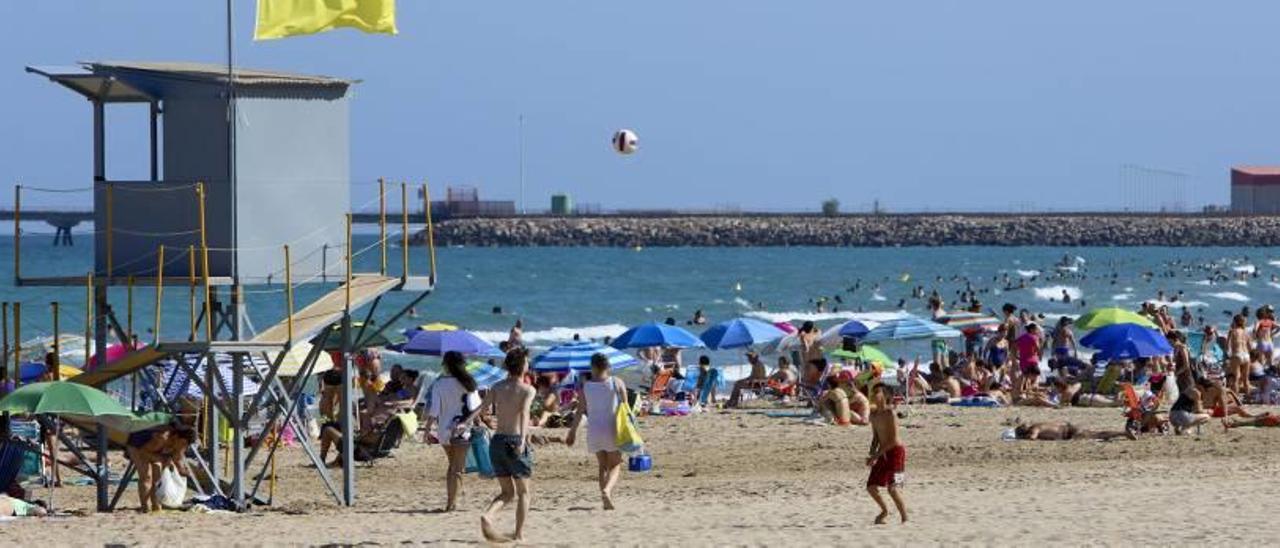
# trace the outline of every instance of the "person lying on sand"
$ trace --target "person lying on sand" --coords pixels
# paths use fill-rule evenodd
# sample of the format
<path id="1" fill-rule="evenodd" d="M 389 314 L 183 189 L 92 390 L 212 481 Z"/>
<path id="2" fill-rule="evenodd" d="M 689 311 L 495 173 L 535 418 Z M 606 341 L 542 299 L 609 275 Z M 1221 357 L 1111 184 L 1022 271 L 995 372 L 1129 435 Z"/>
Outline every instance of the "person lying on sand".
<path id="1" fill-rule="evenodd" d="M 1274 415 L 1269 412 L 1265 412 L 1259 415 L 1241 419 L 1231 418 L 1223 418 L 1221 422 L 1226 429 L 1241 427 L 1280 427 L 1280 415 Z"/>
<path id="2" fill-rule="evenodd" d="M 5 494 L 0 494 L 0 517 L 43 517 L 49 514 L 41 502 L 28 502 L 19 498 L 11 497 Z"/>
<path id="3" fill-rule="evenodd" d="M 1066 421 L 1051 421 L 1027 424 L 1018 424 L 1014 430 L 1016 439 L 1038 441 L 1062 441 L 1076 439 L 1090 439 L 1104 441 L 1119 438 L 1136 439 L 1136 435 L 1130 431 L 1090 431 L 1082 430 Z"/>
<path id="4" fill-rule="evenodd" d="M 1247 418 L 1254 417 L 1245 408 L 1238 394 L 1228 389 L 1221 383 L 1214 381 L 1202 391 L 1202 397 L 1203 407 L 1211 410 L 1211 417 L 1216 418 L 1221 418 L 1231 415 Z"/>

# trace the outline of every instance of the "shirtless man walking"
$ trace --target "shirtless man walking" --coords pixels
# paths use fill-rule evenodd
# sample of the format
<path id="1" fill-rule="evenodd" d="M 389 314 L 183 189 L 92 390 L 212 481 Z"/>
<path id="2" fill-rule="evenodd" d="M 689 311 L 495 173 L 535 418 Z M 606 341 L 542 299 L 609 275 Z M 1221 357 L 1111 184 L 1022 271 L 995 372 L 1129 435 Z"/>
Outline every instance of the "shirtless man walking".
<path id="1" fill-rule="evenodd" d="M 491 542 L 524 542 L 523 531 L 530 503 L 529 482 L 532 472 L 532 457 L 529 443 L 530 411 L 536 391 L 522 381 L 529 366 L 528 351 L 522 347 L 514 347 L 507 355 L 504 362 L 507 378 L 493 385 L 480 409 L 486 409 L 493 405 L 496 428 L 490 442 L 489 452 L 495 475 L 502 491 L 489 505 L 481 517 L 481 530 L 485 539 Z M 517 503 L 515 530 L 511 537 L 506 537 L 493 530 L 493 516 L 514 499 Z"/>
<path id="2" fill-rule="evenodd" d="M 897 418 L 886 394 L 883 383 L 877 382 L 871 386 L 871 401 L 874 408 L 869 418 L 873 431 L 873 435 L 866 464 L 871 468 L 867 483 L 867 491 L 881 511 L 875 519 L 875 524 L 884 524 L 889 515 L 889 511 L 879 491 L 882 486 L 887 489 L 904 524 L 908 519 L 905 503 L 898 489 L 904 480 L 906 457 L 906 448 L 899 440 Z"/>

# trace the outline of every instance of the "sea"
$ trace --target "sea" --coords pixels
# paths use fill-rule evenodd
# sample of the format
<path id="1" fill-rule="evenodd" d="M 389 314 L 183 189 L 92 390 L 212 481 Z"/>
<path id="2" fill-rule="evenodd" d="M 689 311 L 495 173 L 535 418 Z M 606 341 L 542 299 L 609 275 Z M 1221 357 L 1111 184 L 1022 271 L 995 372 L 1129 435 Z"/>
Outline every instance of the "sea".
<path id="1" fill-rule="evenodd" d="M 523 320 L 525 341 L 536 349 L 577 338 L 597 340 L 615 336 L 636 323 L 672 319 L 685 326 L 699 309 L 710 323 L 746 316 L 774 322 L 813 321 L 824 327 L 871 312 L 927 313 L 925 296 L 936 290 L 950 309 L 959 292 L 971 287 L 984 307 L 997 311 L 1004 302 L 1051 316 L 1079 314 L 1098 306 L 1136 307 L 1148 299 L 1169 305 L 1177 318 L 1184 306 L 1198 320 L 1224 325 L 1233 311 L 1280 301 L 1280 250 L 1268 248 L 1197 248 L 923 247 L 855 248 L 770 247 L 754 248 L 534 248 L 452 247 L 438 249 L 438 288 L 395 326 L 396 331 L 433 321 L 454 324 L 495 342 L 503 339 L 516 319 Z M 85 288 L 15 287 L 12 277 L 12 241 L 0 239 L 0 301 L 22 302 L 21 335 L 24 340 L 52 334 L 51 302 L 60 302 L 60 332 L 84 333 Z M 53 247 L 49 236 L 26 235 L 23 241 L 23 276 L 80 276 L 91 268 L 92 245 Z M 251 323 L 259 330 L 284 318 L 285 296 L 278 285 L 248 287 L 247 298 Z M 163 337 L 185 339 L 190 324 L 187 289 L 171 285 L 166 288 L 162 322 Z M 145 342 L 154 323 L 154 288 L 138 287 L 133 296 L 133 326 Z M 384 319 L 410 302 L 414 294 L 393 293 L 384 298 L 375 319 Z M 336 285 L 313 283 L 299 287 L 295 297 L 298 309 Z M 116 286 L 109 297 L 122 323 L 128 312 L 127 290 Z M 414 272 L 425 272 L 428 262 L 425 248 L 410 249 Z M 364 254 L 356 264 L 355 271 L 376 271 L 376 253 Z M 364 247 L 377 242 L 374 236 L 358 236 L 356 246 Z M 742 361 L 738 353 L 718 353 L 718 360 Z"/>

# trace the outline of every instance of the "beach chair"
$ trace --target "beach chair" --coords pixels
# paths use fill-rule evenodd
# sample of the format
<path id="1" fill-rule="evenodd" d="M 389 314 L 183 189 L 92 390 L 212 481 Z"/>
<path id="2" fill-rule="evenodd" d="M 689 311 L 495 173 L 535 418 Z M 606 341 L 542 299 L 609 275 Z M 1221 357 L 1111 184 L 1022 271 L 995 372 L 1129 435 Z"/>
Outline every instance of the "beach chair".
<path id="1" fill-rule="evenodd" d="M 357 439 L 354 455 L 355 461 L 364 462 L 371 466 L 378 459 L 390 457 L 393 450 L 399 447 L 401 440 L 405 435 L 403 421 L 393 415 L 387 422 L 383 424 L 381 433 L 375 438 L 373 443 L 366 444 Z"/>
<path id="2" fill-rule="evenodd" d="M 27 456 L 28 450 L 23 443 L 12 440 L 0 440 L 0 492 L 4 492 L 15 482 Z"/>
<path id="3" fill-rule="evenodd" d="M 1123 408 L 1126 419 L 1126 429 L 1136 433 L 1143 432 L 1149 418 L 1158 412 L 1158 406 L 1161 399 L 1160 393 L 1155 395 L 1150 399 L 1150 404 L 1144 405 L 1144 400 L 1138 395 L 1133 383 L 1119 383 L 1117 397 L 1123 404 Z M 1167 427 L 1167 421 L 1162 421 L 1157 427 L 1159 432 L 1164 433 Z"/>
<path id="4" fill-rule="evenodd" d="M 672 369 L 662 368 L 655 374 L 651 383 L 647 390 L 648 399 L 653 402 L 660 401 L 669 388 L 670 382 L 674 377 Z"/>

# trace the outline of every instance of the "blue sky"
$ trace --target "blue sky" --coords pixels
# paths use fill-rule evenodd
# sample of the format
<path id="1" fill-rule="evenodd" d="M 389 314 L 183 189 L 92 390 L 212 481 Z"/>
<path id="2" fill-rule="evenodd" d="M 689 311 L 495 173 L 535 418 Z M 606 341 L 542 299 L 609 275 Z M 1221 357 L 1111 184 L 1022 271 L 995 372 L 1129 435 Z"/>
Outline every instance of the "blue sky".
<path id="1" fill-rule="evenodd" d="M 397 38 L 347 32 L 261 43 L 251 41 L 254 1 L 237 0 L 237 55 L 242 65 L 362 78 L 352 110 L 352 175 L 355 180 L 429 178 L 435 186 L 475 184 L 487 198 L 518 198 L 517 117 L 526 117 L 527 195 L 530 209 L 546 208 L 550 192 L 567 191 L 579 202 L 612 207 L 739 207 L 745 209 L 814 209 L 825 197 L 836 197 L 850 210 L 867 209 L 875 199 L 891 210 L 1159 207 L 1180 198 L 1185 207 L 1227 202 L 1230 165 L 1280 163 L 1280 50 L 1273 39 L 1280 3 L 1257 0 L 1207 3 L 1184 0 L 1033 2 L 1014 0 L 859 2 L 837 0 L 461 1 L 401 0 Z M 24 66 L 101 59 L 223 61 L 223 4 L 222 0 L 0 2 L 0 121 L 0 182 L 84 187 L 91 176 L 90 109 L 74 95 L 22 70 Z M 109 177 L 125 179 L 146 176 L 145 112 L 118 107 L 110 112 Z M 610 153 L 607 139 L 620 126 L 637 130 L 643 150 L 630 158 Z M 1149 175 L 1126 164 L 1173 171 L 1184 176 Z"/>

